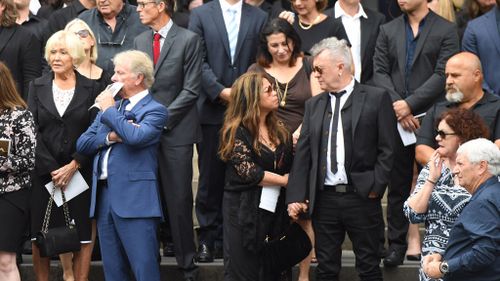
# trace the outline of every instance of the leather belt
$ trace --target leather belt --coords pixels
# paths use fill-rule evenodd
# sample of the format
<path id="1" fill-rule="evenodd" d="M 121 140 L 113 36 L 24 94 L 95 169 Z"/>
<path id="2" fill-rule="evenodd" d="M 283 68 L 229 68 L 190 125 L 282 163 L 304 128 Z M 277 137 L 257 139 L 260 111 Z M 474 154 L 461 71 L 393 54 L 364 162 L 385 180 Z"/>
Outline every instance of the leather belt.
<path id="1" fill-rule="evenodd" d="M 100 187 L 107 187 L 108 183 L 107 185 L 107 179 L 103 179 L 105 180 L 98 180 L 97 182 L 97 186 Z"/>
<path id="2" fill-rule="evenodd" d="M 341 184 L 337 184 L 339 185 L 324 185 L 324 190 L 335 191 L 333 192 L 342 193 L 356 192 L 356 189 L 351 185 Z"/>

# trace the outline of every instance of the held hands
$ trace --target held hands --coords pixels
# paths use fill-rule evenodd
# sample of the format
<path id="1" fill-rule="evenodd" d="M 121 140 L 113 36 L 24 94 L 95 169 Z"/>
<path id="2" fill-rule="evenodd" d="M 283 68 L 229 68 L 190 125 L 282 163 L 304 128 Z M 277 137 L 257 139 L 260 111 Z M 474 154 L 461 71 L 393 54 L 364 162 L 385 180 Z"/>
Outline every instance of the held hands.
<path id="1" fill-rule="evenodd" d="M 443 275 L 440 270 L 440 265 L 442 260 L 442 256 L 440 254 L 436 253 L 424 257 L 423 264 L 423 270 L 428 277 L 436 279 L 442 277 Z"/>
<path id="2" fill-rule="evenodd" d="M 114 98 L 113 97 L 112 92 L 108 90 L 104 90 L 98 95 L 95 101 L 98 105 L 101 110 L 104 111 L 108 108 L 114 106 L 115 102 Z"/>
<path id="3" fill-rule="evenodd" d="M 288 214 L 294 221 L 297 220 L 300 213 L 304 213 L 307 212 L 308 206 L 309 201 L 307 199 L 306 202 L 296 202 L 288 204 Z"/>
<path id="4" fill-rule="evenodd" d="M 60 188 L 64 191 L 66 187 L 76 171 L 79 169 L 79 165 L 77 161 L 73 159 L 70 163 L 58 169 L 51 172 L 52 180 L 55 186 Z"/>
<path id="5" fill-rule="evenodd" d="M 396 116 L 398 120 L 399 121 L 405 117 L 411 114 L 411 110 L 406 101 L 402 100 L 399 100 L 393 103 L 393 108 L 396 114 Z"/>

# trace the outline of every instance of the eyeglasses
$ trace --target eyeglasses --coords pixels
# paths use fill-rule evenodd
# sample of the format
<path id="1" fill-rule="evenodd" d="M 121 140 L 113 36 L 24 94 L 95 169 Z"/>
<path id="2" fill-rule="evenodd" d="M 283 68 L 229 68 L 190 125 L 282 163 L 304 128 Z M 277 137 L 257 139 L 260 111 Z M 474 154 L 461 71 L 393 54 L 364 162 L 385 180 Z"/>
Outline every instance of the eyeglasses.
<path id="1" fill-rule="evenodd" d="M 83 30 L 80 30 L 76 32 L 75 31 L 75 35 L 79 36 L 81 38 L 87 38 L 90 34 L 91 33 L 87 30 L 85 29 L 81 29 Z"/>
<path id="2" fill-rule="evenodd" d="M 313 71 L 318 73 L 320 75 L 324 74 L 323 73 L 323 69 L 318 66 L 314 66 L 313 69 Z"/>
<path id="3" fill-rule="evenodd" d="M 158 2 L 154 1 L 150 1 L 146 2 L 137 2 L 137 7 L 143 9 L 145 8 L 147 4 L 154 3 L 156 4 Z"/>
<path id="4" fill-rule="evenodd" d="M 447 136 L 452 135 L 458 135 L 455 133 L 447 133 L 441 130 L 439 130 L 438 129 L 437 134 L 441 139 L 446 139 Z"/>

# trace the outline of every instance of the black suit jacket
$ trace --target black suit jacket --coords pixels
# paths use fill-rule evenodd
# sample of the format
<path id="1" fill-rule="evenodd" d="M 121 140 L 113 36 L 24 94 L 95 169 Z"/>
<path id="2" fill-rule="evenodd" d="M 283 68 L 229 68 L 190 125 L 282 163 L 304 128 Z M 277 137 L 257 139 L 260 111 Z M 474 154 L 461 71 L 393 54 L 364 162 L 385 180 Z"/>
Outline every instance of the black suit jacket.
<path id="1" fill-rule="evenodd" d="M 371 80 L 373 76 L 373 58 L 375 51 L 375 47 L 377 39 L 379 32 L 380 26 L 385 23 L 385 16 L 380 13 L 367 8 L 363 7 L 363 11 L 364 10 L 368 18 L 362 17 L 360 18 L 361 40 L 361 64 L 362 68 L 361 77 L 361 84 L 372 84 Z M 330 8 L 323 13 L 331 17 L 335 17 L 334 8 Z"/>
<path id="2" fill-rule="evenodd" d="M 16 24 L 16 25 L 9 27 L 0 27 L 0 61 L 4 62 L 10 70 L 17 85 L 19 92 L 25 101 L 27 100 L 29 83 L 33 80 L 41 75 L 41 45 L 39 40 L 29 31 L 23 27 Z"/>
<path id="3" fill-rule="evenodd" d="M 459 43 L 456 26 L 429 10 L 424 26 L 420 33 L 413 60 L 408 88 L 410 92 L 406 92 L 405 75 L 406 55 L 406 29 L 403 15 L 388 23 L 381 26 L 375 49 L 373 82 L 377 86 L 386 88 L 389 92 L 393 101 L 404 99 L 408 104 L 413 114 L 424 113 L 437 101 L 444 97 L 445 79 L 444 72 L 445 64 L 450 57 L 459 51 Z"/>
<path id="4" fill-rule="evenodd" d="M 198 35 L 190 31 L 178 26 L 174 23 L 168 33 L 161 51 L 160 56 L 154 70 L 155 81 L 150 90 L 154 98 L 168 108 L 169 116 L 168 120 L 165 126 L 166 138 L 167 145 L 183 145 L 195 143 L 201 141 L 201 129 L 196 104 L 201 92 L 201 78 L 202 60 L 201 41 Z M 152 59 L 153 55 L 152 47 L 153 39 L 153 32 L 149 30 L 137 36 L 134 42 L 134 48 L 148 54 Z"/>
<path id="5" fill-rule="evenodd" d="M 235 54 L 235 61 L 233 65 L 231 61 L 228 37 L 219 1 L 212 1 L 192 10 L 190 17 L 189 29 L 193 31 L 201 36 L 204 56 L 202 70 L 202 94 L 199 99 L 198 104 L 202 124 L 221 124 L 223 120 L 223 115 L 226 108 L 219 99 L 220 92 L 225 88 L 231 87 L 233 83 L 241 74 L 245 73 L 250 65 L 255 62 L 259 37 L 260 32 L 267 20 L 267 14 L 258 8 L 243 3 L 240 26 Z"/>
<path id="6" fill-rule="evenodd" d="M 352 136 L 352 154 L 349 167 L 346 166 L 349 183 L 353 185 L 361 197 L 366 198 L 370 192 L 374 192 L 380 196 L 384 194 L 393 164 L 394 137 L 396 125 L 395 116 L 389 95 L 385 90 L 356 83 L 350 98 L 352 98 L 352 114 L 351 118 Z M 326 158 L 327 153 L 320 150 L 323 133 L 323 121 L 327 105 L 330 101 L 329 93 L 323 93 L 310 99 L 306 102 L 304 118 L 300 136 L 296 148 L 293 166 L 289 178 L 286 199 L 287 203 L 309 201 L 309 214 L 313 213 L 316 194 L 324 185 L 326 166 L 321 166 L 322 157 Z"/>
<path id="7" fill-rule="evenodd" d="M 52 89 L 52 85 L 54 74 L 50 72 L 35 80 L 31 83 L 29 89 L 28 108 L 32 112 L 35 123 L 37 134 L 36 159 L 35 170 L 38 176 L 47 176 L 51 172 L 67 164 L 74 159 L 78 161 L 82 167 L 82 172 L 89 179 L 91 168 L 89 158 L 76 152 L 76 142 L 80 135 L 89 127 L 93 120 L 97 112 L 88 110 L 93 103 L 100 89 L 96 82 L 86 78 L 75 71 L 76 77 L 76 83 L 74 96 L 62 117 L 58 113 L 54 101 Z"/>

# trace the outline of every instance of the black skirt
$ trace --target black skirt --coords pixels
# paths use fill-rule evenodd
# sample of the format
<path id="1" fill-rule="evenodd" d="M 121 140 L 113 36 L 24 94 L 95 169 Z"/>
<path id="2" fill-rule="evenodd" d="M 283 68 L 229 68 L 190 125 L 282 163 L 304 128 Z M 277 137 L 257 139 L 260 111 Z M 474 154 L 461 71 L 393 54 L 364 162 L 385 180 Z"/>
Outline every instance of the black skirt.
<path id="1" fill-rule="evenodd" d="M 0 232 L 0 251 L 3 251 L 13 253 L 17 252 L 23 242 L 23 238 L 27 231 L 29 223 L 29 209 L 30 189 L 24 188 L 17 191 L 7 193 L 0 195 L 0 226 L 2 230 Z"/>

